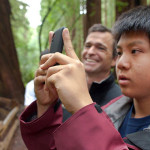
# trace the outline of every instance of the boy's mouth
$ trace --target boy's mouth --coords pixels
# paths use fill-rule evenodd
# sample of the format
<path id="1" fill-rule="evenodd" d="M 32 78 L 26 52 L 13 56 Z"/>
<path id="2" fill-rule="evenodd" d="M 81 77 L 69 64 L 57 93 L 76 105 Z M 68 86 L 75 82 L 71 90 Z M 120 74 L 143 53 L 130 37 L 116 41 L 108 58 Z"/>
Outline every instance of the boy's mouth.
<path id="1" fill-rule="evenodd" d="M 118 81 L 120 85 L 127 85 L 129 83 L 129 79 L 125 76 L 123 75 L 119 75 Z"/>
<path id="2" fill-rule="evenodd" d="M 119 80 L 127 80 L 127 78 L 125 76 L 121 75 L 119 76 Z"/>

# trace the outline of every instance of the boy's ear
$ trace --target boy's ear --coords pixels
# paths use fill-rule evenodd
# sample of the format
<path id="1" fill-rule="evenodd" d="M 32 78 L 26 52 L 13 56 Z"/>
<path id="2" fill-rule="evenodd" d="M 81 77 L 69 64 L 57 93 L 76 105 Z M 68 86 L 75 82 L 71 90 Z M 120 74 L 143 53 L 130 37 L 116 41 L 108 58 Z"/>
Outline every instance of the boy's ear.
<path id="1" fill-rule="evenodd" d="M 115 67 L 116 63 L 117 56 L 116 58 L 115 56 L 112 60 L 111 66 L 112 68 Z"/>

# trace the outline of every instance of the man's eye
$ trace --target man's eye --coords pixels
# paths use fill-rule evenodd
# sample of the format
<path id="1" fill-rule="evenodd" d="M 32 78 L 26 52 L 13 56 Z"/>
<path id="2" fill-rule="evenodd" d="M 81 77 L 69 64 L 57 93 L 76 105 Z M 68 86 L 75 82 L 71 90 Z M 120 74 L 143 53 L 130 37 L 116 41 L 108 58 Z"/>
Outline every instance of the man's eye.
<path id="1" fill-rule="evenodd" d="M 85 48 L 90 48 L 92 46 L 88 45 L 85 45 Z"/>
<path id="2" fill-rule="evenodd" d="M 105 49 L 104 47 L 98 47 L 98 49 L 102 50 L 106 50 Z"/>

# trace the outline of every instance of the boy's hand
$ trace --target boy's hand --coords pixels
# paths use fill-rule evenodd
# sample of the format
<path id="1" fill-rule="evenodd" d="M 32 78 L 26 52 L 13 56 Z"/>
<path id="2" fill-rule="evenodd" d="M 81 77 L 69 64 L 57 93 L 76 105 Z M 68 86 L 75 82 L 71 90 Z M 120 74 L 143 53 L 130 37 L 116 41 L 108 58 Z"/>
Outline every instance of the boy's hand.
<path id="1" fill-rule="evenodd" d="M 55 87 L 51 87 L 51 88 L 52 89 L 48 90 L 44 87 L 46 87 L 45 82 L 46 78 L 47 70 L 40 69 L 42 68 L 40 66 L 36 72 L 34 82 L 34 87 L 36 88 L 34 88 L 37 99 L 38 118 L 39 117 L 43 114 L 54 101 L 58 98 L 57 93 L 55 89 Z M 48 53 L 47 58 L 47 60 L 50 56 Z M 45 59 L 46 61 L 46 58 Z"/>
<path id="2" fill-rule="evenodd" d="M 92 103 L 92 101 L 88 91 L 85 72 L 83 64 L 80 62 L 73 49 L 69 34 L 68 29 L 64 29 L 63 32 L 64 48 L 65 46 L 66 55 L 61 54 L 59 53 L 51 54 L 50 56 L 41 67 L 41 70 L 47 70 L 46 78 L 44 78 L 46 85 L 46 89 L 49 91 L 53 91 L 49 93 L 58 94 L 58 95 L 64 105 L 69 112 L 74 113 L 83 107 L 87 105 Z M 57 66 L 52 66 L 57 63 L 61 64 Z M 53 100 L 50 101 L 53 101 L 56 97 L 54 96 Z"/>

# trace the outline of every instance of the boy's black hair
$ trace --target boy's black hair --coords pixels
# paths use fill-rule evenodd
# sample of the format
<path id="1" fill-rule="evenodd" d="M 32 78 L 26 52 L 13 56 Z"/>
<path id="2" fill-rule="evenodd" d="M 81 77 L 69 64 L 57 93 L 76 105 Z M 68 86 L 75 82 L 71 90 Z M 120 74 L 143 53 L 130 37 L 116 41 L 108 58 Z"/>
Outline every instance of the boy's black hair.
<path id="1" fill-rule="evenodd" d="M 104 26 L 101 24 L 95 24 L 91 26 L 88 30 L 88 35 L 93 32 L 100 32 L 104 33 L 107 32 L 111 34 L 112 34 L 112 31 L 108 28 Z M 115 45 L 114 39 L 113 41 L 113 46 L 112 44 L 113 48 L 113 58 L 116 56 Z"/>
<path id="2" fill-rule="evenodd" d="M 141 6 L 134 8 L 122 14 L 118 19 L 113 27 L 112 32 L 113 30 L 113 34 L 115 38 L 116 42 L 118 42 L 122 34 L 125 33 L 132 31 L 142 31 L 146 33 L 149 39 L 150 37 L 150 6 Z"/>

